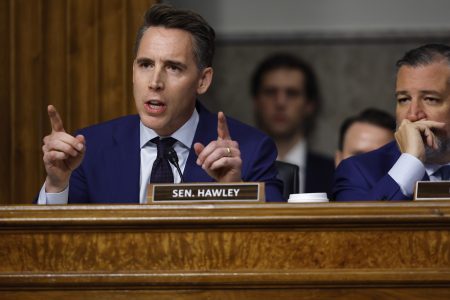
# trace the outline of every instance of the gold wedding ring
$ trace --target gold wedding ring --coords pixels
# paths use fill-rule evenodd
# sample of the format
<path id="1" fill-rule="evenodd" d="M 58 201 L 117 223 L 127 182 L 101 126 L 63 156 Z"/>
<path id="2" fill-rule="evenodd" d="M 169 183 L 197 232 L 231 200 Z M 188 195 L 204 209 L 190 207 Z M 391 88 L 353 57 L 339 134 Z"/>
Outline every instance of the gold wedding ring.
<path id="1" fill-rule="evenodd" d="M 228 147 L 226 147 L 227 152 L 227 156 L 230 157 L 231 157 L 231 149 Z"/>

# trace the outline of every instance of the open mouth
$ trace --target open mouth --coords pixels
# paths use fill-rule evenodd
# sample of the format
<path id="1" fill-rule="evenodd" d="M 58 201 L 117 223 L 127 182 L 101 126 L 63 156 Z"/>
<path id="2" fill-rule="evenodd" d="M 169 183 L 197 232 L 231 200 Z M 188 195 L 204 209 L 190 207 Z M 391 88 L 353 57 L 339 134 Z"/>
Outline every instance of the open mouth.
<path id="1" fill-rule="evenodd" d="M 155 114 L 156 113 L 161 113 L 165 111 L 167 107 L 166 104 L 160 101 L 156 100 L 152 100 L 145 102 L 144 106 L 147 112 Z"/>

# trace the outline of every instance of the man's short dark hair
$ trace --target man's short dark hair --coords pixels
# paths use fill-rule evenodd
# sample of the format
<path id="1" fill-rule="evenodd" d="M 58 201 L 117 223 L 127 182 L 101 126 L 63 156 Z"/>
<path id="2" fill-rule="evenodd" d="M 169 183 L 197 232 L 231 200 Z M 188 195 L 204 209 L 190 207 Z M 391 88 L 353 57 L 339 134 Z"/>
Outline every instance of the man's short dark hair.
<path id="1" fill-rule="evenodd" d="M 339 138 L 338 149 L 342 152 L 345 136 L 345 135 L 350 127 L 355 123 L 365 123 L 369 124 L 392 131 L 394 133 L 396 129 L 396 122 L 394 117 L 390 114 L 384 111 L 374 108 L 368 108 L 363 111 L 356 116 L 352 116 L 344 120 L 345 121 L 341 124 Z"/>
<path id="2" fill-rule="evenodd" d="M 201 70 L 207 67 L 211 67 L 215 49 L 214 41 L 215 39 L 215 30 L 204 20 L 205 19 L 194 11 L 178 9 L 170 5 L 164 4 L 154 4 L 145 14 L 144 21 L 137 33 L 134 50 L 136 55 L 142 38 L 146 30 L 150 27 L 160 27 L 185 30 L 192 34 L 193 40 L 194 55 L 198 68 Z"/>
<path id="3" fill-rule="evenodd" d="M 305 120 L 305 125 L 304 132 L 307 136 L 311 132 L 314 126 L 315 120 L 321 106 L 321 97 L 317 77 L 314 71 L 310 65 L 298 57 L 288 53 L 277 53 L 268 57 L 258 65 L 253 74 L 251 80 L 251 93 L 254 98 L 257 97 L 261 90 L 263 78 L 266 74 L 272 71 L 282 69 L 297 70 L 304 75 L 304 84 L 306 100 L 315 105 L 315 111 L 311 117 L 307 120 Z"/>
<path id="4" fill-rule="evenodd" d="M 428 44 L 417 48 L 407 51 L 403 57 L 396 63 L 397 68 L 404 66 L 416 67 L 421 66 L 425 66 L 445 59 L 450 66 L 450 47 L 446 45 L 442 44 Z"/>

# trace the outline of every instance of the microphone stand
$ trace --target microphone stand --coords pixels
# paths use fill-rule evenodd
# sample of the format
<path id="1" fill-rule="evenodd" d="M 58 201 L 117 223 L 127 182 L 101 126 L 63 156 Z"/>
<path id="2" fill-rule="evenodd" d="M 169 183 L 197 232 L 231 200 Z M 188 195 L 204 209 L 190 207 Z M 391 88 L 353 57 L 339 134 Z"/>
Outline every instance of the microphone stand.
<path id="1" fill-rule="evenodd" d="M 178 157 L 176 151 L 172 148 L 174 147 L 169 147 L 171 148 L 168 148 L 165 154 L 167 159 L 169 160 L 169 162 L 175 166 L 177 170 L 181 180 L 181 184 L 182 183 L 184 182 L 182 173 L 180 167 L 178 163 Z"/>

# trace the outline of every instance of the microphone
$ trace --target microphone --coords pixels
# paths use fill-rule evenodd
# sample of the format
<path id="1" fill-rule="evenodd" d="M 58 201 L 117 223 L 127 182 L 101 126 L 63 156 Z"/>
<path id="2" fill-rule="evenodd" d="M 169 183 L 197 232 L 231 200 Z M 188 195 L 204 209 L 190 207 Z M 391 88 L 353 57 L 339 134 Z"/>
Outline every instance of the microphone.
<path id="1" fill-rule="evenodd" d="M 170 147 L 166 149 L 165 157 L 169 160 L 169 162 L 175 166 L 177 170 L 181 180 L 181 184 L 182 183 L 184 182 L 182 173 L 178 163 L 178 157 L 176 152 L 173 147 Z"/>

